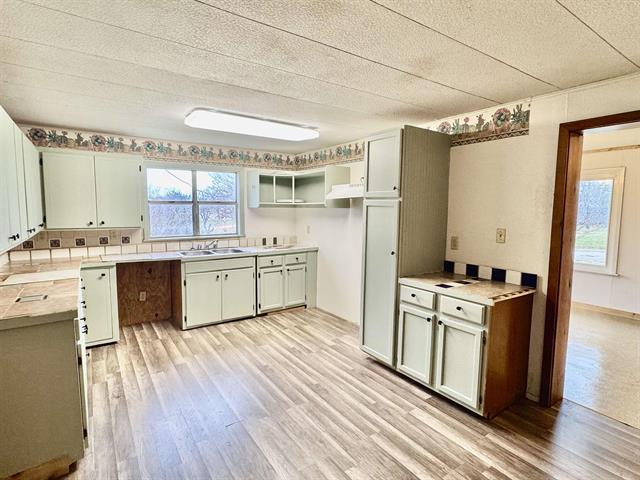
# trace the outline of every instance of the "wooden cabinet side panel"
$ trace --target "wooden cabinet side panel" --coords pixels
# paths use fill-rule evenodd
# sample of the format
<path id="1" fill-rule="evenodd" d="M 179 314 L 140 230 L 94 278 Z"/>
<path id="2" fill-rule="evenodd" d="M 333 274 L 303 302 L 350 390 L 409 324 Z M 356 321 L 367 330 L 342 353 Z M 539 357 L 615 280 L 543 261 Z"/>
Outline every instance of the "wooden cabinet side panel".
<path id="1" fill-rule="evenodd" d="M 401 172 L 402 198 L 400 220 L 400 235 L 398 273 L 400 277 L 441 270 L 445 259 L 448 203 L 448 194 L 450 151 L 450 136 L 406 125 L 404 130 L 402 167 Z"/>
<path id="2" fill-rule="evenodd" d="M 486 349 L 485 380 L 485 390 L 483 412 L 490 419 L 526 393 L 533 295 L 526 295 L 497 303 L 492 309 L 488 329 L 488 337 Z"/>

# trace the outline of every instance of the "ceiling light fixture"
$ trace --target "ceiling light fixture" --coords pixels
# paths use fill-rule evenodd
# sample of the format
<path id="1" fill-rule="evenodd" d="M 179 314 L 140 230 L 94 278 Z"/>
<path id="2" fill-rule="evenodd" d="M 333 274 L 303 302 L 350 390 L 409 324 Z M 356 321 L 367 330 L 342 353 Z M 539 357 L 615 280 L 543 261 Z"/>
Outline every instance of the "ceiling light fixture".
<path id="1" fill-rule="evenodd" d="M 320 133 L 312 128 L 237 114 L 202 108 L 196 108 L 187 115 L 184 120 L 185 125 L 192 127 L 224 132 L 271 138 L 292 141 L 300 141 L 318 138 Z"/>

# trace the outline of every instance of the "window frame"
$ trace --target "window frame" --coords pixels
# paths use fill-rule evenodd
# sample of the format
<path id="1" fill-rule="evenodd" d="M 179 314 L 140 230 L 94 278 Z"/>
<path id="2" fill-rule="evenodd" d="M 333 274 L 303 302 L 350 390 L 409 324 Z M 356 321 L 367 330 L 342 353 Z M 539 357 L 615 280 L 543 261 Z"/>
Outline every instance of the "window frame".
<path id="1" fill-rule="evenodd" d="M 210 165 L 190 163 L 155 161 L 144 161 L 142 167 L 142 191 L 145 212 L 143 225 L 144 241 L 170 241 L 193 240 L 202 240 L 224 238 L 238 238 L 244 236 L 245 226 L 245 197 L 244 193 L 245 181 L 243 168 L 218 165 Z M 176 201 L 148 200 L 147 175 L 147 169 L 166 169 L 190 171 L 192 180 L 192 200 L 188 201 L 174 200 Z M 150 204 L 186 204 L 192 206 L 193 235 L 181 236 L 172 236 L 154 237 L 150 235 Z M 236 173 L 236 202 L 222 201 L 198 200 L 196 179 L 198 171 L 209 172 Z M 195 234 L 200 228 L 199 207 L 201 205 L 236 205 L 236 232 L 228 234 L 206 235 Z"/>
<path id="2" fill-rule="evenodd" d="M 623 207 L 624 192 L 625 166 L 619 167 L 595 168 L 584 169 L 581 173 L 579 181 L 613 180 L 607 240 L 606 258 L 606 262 L 604 266 L 581 263 L 575 260 L 575 241 L 574 244 L 574 270 L 583 272 L 614 276 L 618 276 L 618 260 L 620 236 L 622 211 Z M 576 218 L 577 216 L 579 206 L 576 210 Z"/>

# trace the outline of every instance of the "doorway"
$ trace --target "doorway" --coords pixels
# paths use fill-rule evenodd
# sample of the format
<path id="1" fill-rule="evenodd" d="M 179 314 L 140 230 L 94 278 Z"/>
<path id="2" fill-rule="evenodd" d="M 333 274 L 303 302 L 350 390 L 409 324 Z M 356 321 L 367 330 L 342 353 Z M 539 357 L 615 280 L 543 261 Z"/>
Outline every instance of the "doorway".
<path id="1" fill-rule="evenodd" d="M 640 203 L 640 124 L 628 124 L 619 126 L 584 131 L 581 173 L 579 183 L 570 316 L 564 390 L 564 398 L 631 426 L 640 428 L 640 313 L 640 214 L 637 208 Z"/>
<path id="2" fill-rule="evenodd" d="M 585 131 L 640 122 L 640 110 L 560 124 L 559 133 L 549 265 L 546 314 L 544 338 L 540 401 L 543 406 L 551 406 L 561 400 L 564 392 L 572 299 L 573 276 L 582 160 L 583 154 L 583 138 Z"/>

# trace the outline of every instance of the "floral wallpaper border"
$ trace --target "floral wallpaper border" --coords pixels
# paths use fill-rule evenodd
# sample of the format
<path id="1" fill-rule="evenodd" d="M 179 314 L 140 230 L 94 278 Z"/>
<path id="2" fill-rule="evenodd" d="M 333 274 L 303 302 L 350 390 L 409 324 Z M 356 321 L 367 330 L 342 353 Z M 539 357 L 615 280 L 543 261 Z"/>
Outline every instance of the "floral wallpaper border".
<path id="1" fill-rule="evenodd" d="M 457 146 L 496 140 L 529 134 L 531 104 L 530 100 L 511 104 L 439 120 L 430 124 L 426 128 L 452 135 L 452 146 Z M 471 123 L 473 116 L 475 121 Z"/>
<path id="2" fill-rule="evenodd" d="M 364 143 L 360 141 L 299 154 L 290 154 L 212 145 L 143 138 L 70 129 L 27 125 L 19 126 L 37 147 L 60 148 L 97 152 L 139 154 L 150 159 L 243 166 L 249 167 L 293 170 L 313 168 L 329 164 L 350 162 L 362 160 Z"/>

